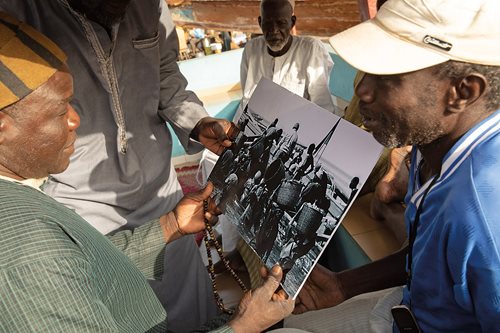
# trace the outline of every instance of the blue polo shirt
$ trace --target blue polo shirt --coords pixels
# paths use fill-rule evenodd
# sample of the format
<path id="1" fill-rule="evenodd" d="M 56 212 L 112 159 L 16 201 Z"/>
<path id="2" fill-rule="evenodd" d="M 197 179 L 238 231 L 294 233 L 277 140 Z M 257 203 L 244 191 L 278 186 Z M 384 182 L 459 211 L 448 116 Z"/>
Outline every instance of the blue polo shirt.
<path id="1" fill-rule="evenodd" d="M 413 249 L 413 266 L 411 290 L 404 289 L 403 303 L 411 308 L 423 332 L 500 332 L 500 109 L 467 132 L 452 148 L 444 158 L 440 175 L 429 191 L 424 201 Z M 421 203 L 423 194 L 432 181 L 420 185 L 418 174 L 418 166 L 422 158 L 418 150 L 414 148 L 410 173 L 409 191 L 406 198 L 407 208 L 405 217 L 408 231 L 415 220 L 417 208 Z"/>

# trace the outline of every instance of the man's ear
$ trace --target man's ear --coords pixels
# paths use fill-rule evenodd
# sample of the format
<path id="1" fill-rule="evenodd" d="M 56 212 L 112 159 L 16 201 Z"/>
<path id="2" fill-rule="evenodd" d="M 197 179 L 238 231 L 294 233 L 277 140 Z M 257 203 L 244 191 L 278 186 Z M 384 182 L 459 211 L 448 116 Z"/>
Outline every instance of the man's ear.
<path id="1" fill-rule="evenodd" d="M 6 113 L 1 110 L 0 111 L 0 145 L 4 142 L 6 137 L 6 133 L 8 129 L 9 125 L 8 117 L 7 113 Z"/>
<path id="2" fill-rule="evenodd" d="M 450 92 L 448 98 L 448 111 L 456 113 L 463 112 L 467 106 L 471 105 L 484 95 L 487 85 L 487 80 L 482 74 L 476 73 L 471 74 L 455 81 L 455 82 L 450 88 Z"/>
<path id="3" fill-rule="evenodd" d="M 296 19 L 297 19 L 295 15 L 292 15 L 291 19 L 292 23 L 291 29 L 292 28 L 294 27 L 296 23 Z"/>
<path id="4" fill-rule="evenodd" d="M 6 140 L 10 140 L 16 132 L 16 126 L 14 118 L 9 114 L 11 113 L 4 111 L 7 109 L 2 109 L 4 110 L 0 110 L 0 145 L 5 144 Z"/>
<path id="5" fill-rule="evenodd" d="M 258 16 L 258 23 L 260 28 L 262 29 L 262 20 L 261 16 Z"/>

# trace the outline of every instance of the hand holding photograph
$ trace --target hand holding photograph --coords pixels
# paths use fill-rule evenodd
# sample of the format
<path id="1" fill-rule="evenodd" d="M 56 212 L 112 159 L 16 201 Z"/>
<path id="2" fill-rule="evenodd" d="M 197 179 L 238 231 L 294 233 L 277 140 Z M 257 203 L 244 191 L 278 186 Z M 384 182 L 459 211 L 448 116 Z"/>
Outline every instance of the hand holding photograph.
<path id="1" fill-rule="evenodd" d="M 209 177 L 215 186 L 213 197 L 226 216 L 237 228 L 242 237 L 259 256 L 269 269 L 279 262 L 285 274 L 281 285 L 291 297 L 295 298 L 316 262 L 340 224 L 351 204 L 368 177 L 382 150 L 382 146 L 375 141 L 371 134 L 266 79 L 262 78 L 237 123 L 240 131 L 232 146 L 223 152 Z"/>

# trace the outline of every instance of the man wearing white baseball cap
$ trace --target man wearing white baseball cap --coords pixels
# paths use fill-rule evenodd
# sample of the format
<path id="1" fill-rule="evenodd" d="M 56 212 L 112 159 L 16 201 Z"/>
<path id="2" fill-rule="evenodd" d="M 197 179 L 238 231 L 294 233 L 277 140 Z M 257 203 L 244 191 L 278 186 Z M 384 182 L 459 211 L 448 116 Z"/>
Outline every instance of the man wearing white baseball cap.
<path id="1" fill-rule="evenodd" d="M 389 0 L 380 10 L 376 17 L 330 38 L 333 49 L 352 66 L 367 73 L 356 88 L 364 123 L 380 143 L 390 147 L 414 145 L 406 203 L 405 221 L 409 237 L 409 245 L 404 251 L 357 269 L 336 273 L 317 266 L 298 297 L 295 313 L 332 307 L 356 295 L 394 286 L 407 280 L 401 297 L 395 301 L 396 307 L 381 312 L 380 302 L 385 303 L 387 295 L 397 295 L 394 291 L 371 294 L 381 298 L 364 308 L 351 305 L 355 298 L 341 305 L 338 309 L 350 304 L 354 314 L 344 317 L 337 315 L 336 308 L 303 314 L 287 321 L 285 327 L 297 322 L 310 323 L 299 328 L 317 331 L 331 331 L 335 321 L 369 322 L 363 330 L 345 328 L 346 332 L 375 331 L 371 321 L 375 315 L 395 322 L 394 326 L 376 331 L 415 332 L 500 332 L 500 214 L 497 209 L 500 202 L 500 40 L 500 0 Z M 329 319 L 333 325 L 324 324 Z"/>

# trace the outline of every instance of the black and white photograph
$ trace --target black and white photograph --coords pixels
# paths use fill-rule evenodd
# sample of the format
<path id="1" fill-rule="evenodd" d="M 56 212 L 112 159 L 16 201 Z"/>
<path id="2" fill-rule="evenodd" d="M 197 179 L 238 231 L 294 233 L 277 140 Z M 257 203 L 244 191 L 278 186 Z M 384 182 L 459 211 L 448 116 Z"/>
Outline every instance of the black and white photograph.
<path id="1" fill-rule="evenodd" d="M 314 265 L 340 224 L 348 209 L 369 175 L 383 149 L 369 133 L 266 79 L 262 79 L 237 122 L 240 131 L 232 146 L 223 152 L 209 177 L 215 186 L 213 197 L 226 216 L 237 228 L 242 237 L 269 268 L 278 263 L 283 267 L 284 277 L 281 285 L 291 297 L 295 298 Z"/>

